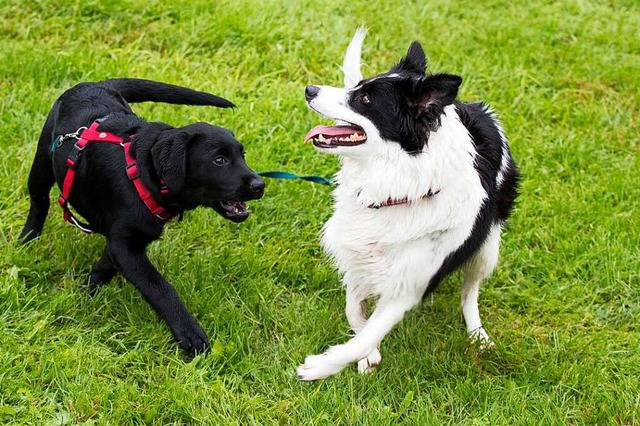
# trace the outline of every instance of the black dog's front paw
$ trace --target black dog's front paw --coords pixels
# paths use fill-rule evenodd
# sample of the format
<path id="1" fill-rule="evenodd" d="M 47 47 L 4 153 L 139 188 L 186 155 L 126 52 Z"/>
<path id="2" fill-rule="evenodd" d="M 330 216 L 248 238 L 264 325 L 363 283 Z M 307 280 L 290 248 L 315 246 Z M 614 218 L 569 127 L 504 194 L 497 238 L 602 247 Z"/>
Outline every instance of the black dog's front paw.
<path id="1" fill-rule="evenodd" d="M 25 225 L 25 226 L 20 235 L 18 238 L 18 244 L 21 245 L 25 245 L 37 238 L 41 235 L 41 232 L 35 230 Z"/>
<path id="2" fill-rule="evenodd" d="M 94 273 L 90 273 L 87 277 L 84 282 L 84 288 L 87 290 L 90 297 L 94 297 L 96 294 L 98 290 L 104 283 L 98 280 L 93 274 Z"/>
<path id="3" fill-rule="evenodd" d="M 183 349 L 193 355 L 204 352 L 205 350 L 209 348 L 209 341 L 207 336 L 195 319 L 191 318 L 180 322 L 171 327 L 171 330 L 175 338 Z"/>
<path id="4" fill-rule="evenodd" d="M 85 280 L 84 285 L 88 292 L 91 297 L 95 296 L 99 289 L 101 287 L 111 281 L 111 280 L 115 274 L 115 270 L 111 271 L 104 271 L 100 272 L 94 268 Z"/>

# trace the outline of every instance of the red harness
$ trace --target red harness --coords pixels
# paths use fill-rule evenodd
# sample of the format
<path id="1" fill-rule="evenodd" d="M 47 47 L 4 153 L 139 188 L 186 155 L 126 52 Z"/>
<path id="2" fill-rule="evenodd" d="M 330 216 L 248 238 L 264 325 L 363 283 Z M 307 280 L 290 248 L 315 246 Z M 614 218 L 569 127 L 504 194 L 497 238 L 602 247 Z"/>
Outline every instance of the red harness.
<path id="1" fill-rule="evenodd" d="M 63 183 L 61 194 L 59 198 L 59 202 L 63 210 L 63 218 L 85 232 L 90 233 L 95 232 L 89 226 L 77 220 L 70 210 L 68 204 L 68 200 L 71 193 L 79 159 L 82 152 L 90 142 L 107 142 L 121 145 L 123 147 L 126 163 L 126 172 L 128 177 L 132 182 L 137 191 L 140 198 L 151 212 L 155 216 L 164 221 L 168 221 L 173 215 L 170 211 L 158 203 L 149 189 L 144 186 L 139 176 L 136 160 L 130 155 L 130 148 L 131 142 L 124 142 L 123 138 L 110 132 L 103 132 L 96 130 L 101 123 L 96 121 L 88 128 L 81 128 L 74 134 L 65 135 L 61 137 L 60 141 L 70 137 L 75 137 L 77 140 L 66 161 L 68 168 Z M 168 189 L 164 186 L 161 190 L 161 194 L 168 194 Z"/>

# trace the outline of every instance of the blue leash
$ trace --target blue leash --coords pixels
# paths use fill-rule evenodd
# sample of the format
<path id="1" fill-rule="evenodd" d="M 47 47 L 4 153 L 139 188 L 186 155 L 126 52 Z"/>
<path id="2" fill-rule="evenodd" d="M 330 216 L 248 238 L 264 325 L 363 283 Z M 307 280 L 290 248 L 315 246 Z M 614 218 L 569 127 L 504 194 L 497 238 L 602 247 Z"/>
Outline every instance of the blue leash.
<path id="1" fill-rule="evenodd" d="M 280 171 L 270 171 L 268 172 L 258 172 L 257 174 L 261 176 L 266 177 L 278 179 L 297 179 L 306 180 L 314 183 L 326 185 L 334 185 L 334 179 L 329 179 L 322 177 L 313 175 L 309 175 L 301 176 L 286 172 Z"/>

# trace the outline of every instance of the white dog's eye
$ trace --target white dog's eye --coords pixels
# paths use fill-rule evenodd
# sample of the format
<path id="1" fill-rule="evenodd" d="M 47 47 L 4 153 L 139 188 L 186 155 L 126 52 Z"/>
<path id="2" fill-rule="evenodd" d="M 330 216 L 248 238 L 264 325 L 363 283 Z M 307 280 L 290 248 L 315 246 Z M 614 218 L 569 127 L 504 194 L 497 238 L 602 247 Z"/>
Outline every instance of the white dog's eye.
<path id="1" fill-rule="evenodd" d="M 214 163 L 217 165 L 221 166 L 227 164 L 227 160 L 225 157 L 221 156 L 214 158 Z"/>
<path id="2" fill-rule="evenodd" d="M 369 98 L 366 94 L 359 97 L 361 98 L 359 99 L 361 103 L 367 105 L 371 102 Z"/>

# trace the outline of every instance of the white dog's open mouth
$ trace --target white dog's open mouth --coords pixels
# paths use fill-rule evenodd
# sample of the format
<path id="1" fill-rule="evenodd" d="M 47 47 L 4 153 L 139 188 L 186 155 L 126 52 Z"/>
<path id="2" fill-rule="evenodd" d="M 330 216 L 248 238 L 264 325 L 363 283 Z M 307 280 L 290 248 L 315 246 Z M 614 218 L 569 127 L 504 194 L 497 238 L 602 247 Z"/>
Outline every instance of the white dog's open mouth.
<path id="1" fill-rule="evenodd" d="M 366 143 L 367 137 L 363 129 L 354 125 L 340 125 L 338 126 L 317 126 L 310 130 L 305 137 L 304 141 L 306 142 L 311 141 L 317 148 L 333 148 L 341 146 L 354 146 Z"/>

